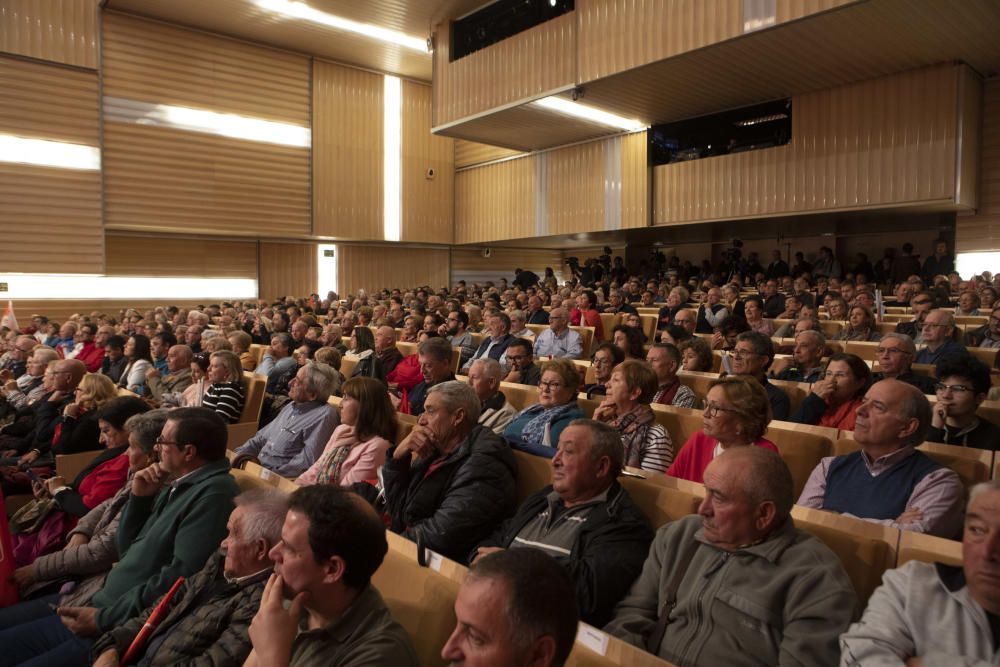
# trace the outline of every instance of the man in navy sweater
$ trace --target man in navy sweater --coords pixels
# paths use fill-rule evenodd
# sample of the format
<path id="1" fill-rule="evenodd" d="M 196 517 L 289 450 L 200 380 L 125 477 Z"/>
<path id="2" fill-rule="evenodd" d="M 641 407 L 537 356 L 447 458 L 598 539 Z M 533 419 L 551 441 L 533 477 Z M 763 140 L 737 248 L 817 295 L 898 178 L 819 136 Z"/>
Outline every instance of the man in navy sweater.
<path id="1" fill-rule="evenodd" d="M 958 538 L 962 524 L 965 492 L 958 474 L 936 462 L 914 447 L 924 441 L 931 424 L 931 408 L 925 396 L 916 387 L 897 380 L 884 380 L 874 384 L 866 394 L 863 404 L 858 410 L 854 435 L 861 449 L 849 455 L 824 458 L 811 474 L 797 504 L 851 515 L 873 522 L 901 529 L 927 533 L 951 539 Z"/>

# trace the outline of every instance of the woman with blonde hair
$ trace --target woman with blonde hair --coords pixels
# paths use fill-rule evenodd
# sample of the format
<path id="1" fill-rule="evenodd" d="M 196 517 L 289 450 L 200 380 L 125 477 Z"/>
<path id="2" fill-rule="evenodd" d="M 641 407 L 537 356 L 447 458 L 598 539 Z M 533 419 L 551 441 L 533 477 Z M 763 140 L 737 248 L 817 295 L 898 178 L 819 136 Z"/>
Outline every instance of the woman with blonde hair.
<path id="1" fill-rule="evenodd" d="M 713 459 L 731 447 L 758 446 L 778 452 L 777 447 L 763 436 L 771 419 L 770 403 L 766 392 L 761 384 L 747 376 L 732 375 L 712 382 L 705 403 L 703 414 L 703 428 L 691 436 L 679 452 L 666 474 L 673 477 L 703 483 L 703 473 Z"/>
<path id="2" fill-rule="evenodd" d="M 229 423 L 238 423 L 244 405 L 243 372 L 239 357 L 230 350 L 221 350 L 210 354 L 207 374 L 208 386 L 202 399 L 202 406 L 213 410 Z"/>
<path id="3" fill-rule="evenodd" d="M 65 406 L 63 413 L 57 422 L 56 434 L 52 442 L 52 455 L 64 455 L 100 449 L 100 432 L 96 415 L 99 408 L 117 396 L 117 388 L 111 378 L 98 373 L 88 373 L 81 380 L 74 393 L 74 401 Z"/>
<path id="4" fill-rule="evenodd" d="M 300 486 L 329 483 L 344 486 L 376 479 L 378 470 L 384 462 L 387 451 L 395 439 L 396 431 L 395 413 L 384 384 L 373 378 L 358 376 L 347 380 L 342 387 L 343 395 L 340 406 L 341 424 L 334 430 L 322 454 L 312 466 L 294 481 Z"/>
<path id="5" fill-rule="evenodd" d="M 665 472 L 674 459 L 674 449 L 668 432 L 656 422 L 651 403 L 658 388 L 657 376 L 648 363 L 635 359 L 627 359 L 614 368 L 606 388 L 606 398 L 594 411 L 593 419 L 609 424 L 620 433 L 624 448 L 626 466 L 659 472 Z"/>

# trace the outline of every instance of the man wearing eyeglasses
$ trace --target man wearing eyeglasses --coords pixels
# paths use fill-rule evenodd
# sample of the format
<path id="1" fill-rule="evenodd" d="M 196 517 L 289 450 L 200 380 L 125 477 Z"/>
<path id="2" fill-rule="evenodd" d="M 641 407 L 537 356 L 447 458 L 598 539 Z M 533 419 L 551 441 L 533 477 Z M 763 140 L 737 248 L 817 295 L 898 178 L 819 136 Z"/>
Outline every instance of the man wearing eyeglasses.
<path id="1" fill-rule="evenodd" d="M 935 364 L 946 356 L 957 353 L 966 354 L 965 346 L 954 340 L 955 323 L 953 313 L 944 309 L 938 309 L 930 312 L 925 319 L 922 331 L 922 342 L 927 346 L 918 352 L 915 358 L 915 363 L 924 364 Z"/>
<path id="2" fill-rule="evenodd" d="M 854 437 L 861 450 L 846 455 L 823 458 L 810 475 L 797 504 L 808 507 L 846 514 L 898 529 L 925 533 L 951 539 L 958 535 L 961 527 L 965 493 L 961 480 L 955 472 L 941 465 L 916 448 L 926 437 L 931 425 L 931 407 L 925 396 L 911 385 L 892 379 L 875 383 L 867 392 L 856 414 Z"/>
<path id="3" fill-rule="evenodd" d="M 924 322 L 928 314 L 933 309 L 933 297 L 930 292 L 922 291 L 917 294 L 909 301 L 909 305 L 914 316 L 913 320 L 906 322 L 902 322 L 898 323 L 895 329 L 896 333 L 901 333 L 910 336 L 917 345 L 921 342 L 922 331 Z"/>
<path id="4" fill-rule="evenodd" d="M 932 407 L 932 425 L 928 437 L 929 441 L 996 451 L 1000 446 L 1000 428 L 975 413 L 986 397 L 990 388 L 990 369 L 986 364 L 970 355 L 955 355 L 944 358 L 936 367 L 937 383 L 935 388 L 937 401 Z"/>
<path id="5" fill-rule="evenodd" d="M 569 315 L 565 308 L 560 307 L 552 310 L 549 316 L 549 328 L 538 335 L 534 347 L 534 354 L 539 357 L 546 356 L 556 358 L 579 359 L 582 353 L 582 341 L 579 333 L 569 328 Z"/>
<path id="6" fill-rule="evenodd" d="M 769 337 L 758 332 L 751 331 L 742 333 L 737 337 L 737 341 L 732 353 L 732 374 L 739 375 L 746 375 L 752 377 L 762 385 L 767 393 L 772 412 L 773 419 L 780 420 L 787 420 L 790 410 L 790 399 L 784 391 L 768 381 L 766 372 L 774 357 L 774 350 L 773 343 Z"/>
<path id="7" fill-rule="evenodd" d="M 526 385 L 537 386 L 541 378 L 541 369 L 534 361 L 532 341 L 522 338 L 516 338 L 510 344 L 506 351 L 507 366 L 510 370 L 502 381 Z"/>
<path id="8" fill-rule="evenodd" d="M 916 354 L 916 348 L 911 338 L 904 334 L 892 332 L 884 335 L 880 341 L 876 353 L 876 357 L 880 371 L 873 374 L 873 381 L 877 382 L 886 379 L 895 379 L 917 387 L 923 394 L 930 394 L 934 393 L 936 383 L 933 378 L 911 372 L 911 367 Z"/>
<path id="9" fill-rule="evenodd" d="M 967 334 L 970 345 L 982 348 L 1000 348 L 1000 302 L 993 306 L 988 323 Z"/>

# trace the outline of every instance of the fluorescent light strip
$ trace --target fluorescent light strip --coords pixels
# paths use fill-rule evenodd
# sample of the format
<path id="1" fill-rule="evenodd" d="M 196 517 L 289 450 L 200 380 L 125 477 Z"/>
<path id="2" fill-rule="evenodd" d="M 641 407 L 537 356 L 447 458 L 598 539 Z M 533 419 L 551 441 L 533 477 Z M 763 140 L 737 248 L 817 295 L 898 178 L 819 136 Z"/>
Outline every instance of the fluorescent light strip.
<path id="1" fill-rule="evenodd" d="M 62 300 L 125 299 L 157 300 L 184 299 L 255 299 L 257 295 L 257 281 L 253 279 L 220 278 L 149 277 L 55 274 L 0 274 L 0 282 L 8 283 L 8 291 L 2 295 L 6 299 L 57 299 Z"/>
<path id="2" fill-rule="evenodd" d="M 1000 267 L 1000 251 L 994 251 L 990 252 L 974 252 L 958 253 L 956 256 L 956 270 L 963 279 L 969 279 L 984 272 L 988 271 L 992 274 L 998 273 L 998 267 Z"/>
<path id="3" fill-rule="evenodd" d="M 384 172 L 383 233 L 385 241 L 399 241 L 401 236 L 401 125 L 402 119 L 401 82 L 398 77 L 384 76 L 384 85 L 383 107 L 384 115 L 383 136 L 384 158 Z"/>
<path id="4" fill-rule="evenodd" d="M 366 23 L 362 23 L 315 9 L 301 2 L 286 0 L 257 0 L 256 4 L 263 9 L 287 16 L 297 18 L 333 28 L 394 44 L 426 54 L 428 51 L 426 39 L 410 36 L 401 32 Z"/>
<path id="5" fill-rule="evenodd" d="M 52 140 L 26 138 L 7 134 L 0 134 L 0 162 L 69 169 L 99 171 L 101 167 L 99 148 L 95 147 Z"/>
<path id="6" fill-rule="evenodd" d="M 338 292 L 337 268 L 338 254 L 337 246 L 333 244 L 319 244 L 317 248 L 317 278 L 318 282 L 316 291 L 320 298 L 325 298 L 326 294 L 330 291 Z M 326 257 L 326 251 L 332 251 L 332 257 Z"/>
<path id="7" fill-rule="evenodd" d="M 533 104 L 546 109 L 592 122 L 628 131 L 644 129 L 646 124 L 638 120 L 625 118 L 602 110 L 597 108 L 578 103 L 556 96 L 551 96 L 534 101 Z"/>
<path id="8" fill-rule="evenodd" d="M 106 120 L 172 128 L 258 142 L 304 148 L 311 147 L 311 132 L 309 127 L 228 113 L 170 105 L 150 103 L 106 96 L 103 103 Z"/>

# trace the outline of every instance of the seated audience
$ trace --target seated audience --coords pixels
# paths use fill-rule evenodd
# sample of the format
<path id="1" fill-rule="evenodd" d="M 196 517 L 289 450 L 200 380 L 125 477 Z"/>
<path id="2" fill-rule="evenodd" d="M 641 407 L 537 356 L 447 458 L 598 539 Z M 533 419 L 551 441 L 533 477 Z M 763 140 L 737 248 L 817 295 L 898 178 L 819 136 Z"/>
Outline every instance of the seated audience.
<path id="1" fill-rule="evenodd" d="M 588 419 L 577 419 L 561 433 L 557 452 L 552 460 L 552 483 L 526 499 L 515 515 L 481 544 L 472 556 L 474 564 L 489 554 L 505 549 L 538 549 L 552 557 L 572 577 L 582 620 L 598 627 L 608 621 L 615 604 L 622 598 L 641 569 L 653 534 L 648 521 L 625 490 L 616 480 L 624 464 L 624 453 L 619 433 L 606 425 Z"/>
<path id="2" fill-rule="evenodd" d="M 845 630 L 855 614 L 857 595 L 837 556 L 817 538 L 797 528 L 790 514 L 794 500 L 792 475 L 778 454 L 758 447 L 731 448 L 709 464 L 704 476 L 706 494 L 698 513 L 668 524 L 658 530 L 641 574 L 619 605 L 605 631 L 673 663 L 699 666 L 781 664 L 834 665 L 839 654 L 838 635 Z"/>
<path id="3" fill-rule="evenodd" d="M 916 352 L 916 347 L 910 337 L 905 334 L 890 332 L 881 337 L 876 353 L 876 360 L 879 366 L 879 371 L 872 374 L 873 383 L 886 379 L 895 379 L 915 386 L 925 394 L 934 393 L 936 382 L 931 377 L 914 373 L 911 368 Z"/>
<path id="4" fill-rule="evenodd" d="M 516 408 L 508 402 L 504 394 L 500 389 L 502 370 L 499 363 L 492 359 L 487 358 L 476 360 L 469 369 L 468 382 L 479 398 L 481 411 L 478 420 L 478 424 L 487 428 L 498 434 L 502 434 L 517 412 Z"/>
<path id="5" fill-rule="evenodd" d="M 265 585 L 272 573 L 272 562 L 268 554 L 280 540 L 282 525 L 287 508 L 287 499 L 283 493 L 272 490 L 246 491 L 235 498 L 235 508 L 229 518 L 226 536 L 218 553 L 212 555 L 200 571 L 181 585 L 162 612 L 161 622 L 145 637 L 145 644 L 136 655 L 139 664 L 154 666 L 203 662 L 219 667 L 239 667 L 251 652 L 248 628 L 260 605 Z M 131 619 L 101 636 L 91 649 L 95 667 L 117 666 L 152 615 L 155 607 L 151 605 Z"/>
<path id="6" fill-rule="evenodd" d="M 81 380 L 75 391 L 73 400 L 64 407 L 56 425 L 56 430 L 49 451 L 43 456 L 33 462 L 32 466 L 54 465 L 54 455 L 65 455 L 100 449 L 101 430 L 99 424 L 98 413 L 101 408 L 117 397 L 117 389 L 108 377 L 97 373 L 87 373 Z"/>
<path id="7" fill-rule="evenodd" d="M 911 385 L 894 380 L 884 380 L 871 386 L 859 408 L 853 436 L 861 449 L 849 455 L 824 458 L 813 471 L 798 501 L 800 505 L 847 514 L 900 529 L 953 538 L 958 535 L 965 492 L 957 473 L 937 463 L 914 447 L 924 441 L 931 424 L 931 409 L 926 397 Z"/>
<path id="8" fill-rule="evenodd" d="M 7 651 L 19 650 L 24 657 L 33 656 L 43 664 L 56 664 L 56 659 L 85 663 L 94 637 L 112 630 L 154 603 L 181 576 L 189 577 L 202 568 L 225 534 L 225 529 L 238 489 L 228 470 L 225 423 L 214 413 L 201 408 L 172 410 L 158 441 L 160 461 L 136 473 L 115 539 L 119 557 L 117 565 L 109 572 L 102 589 L 92 596 L 88 606 L 59 606 L 56 616 L 49 616 L 20 626 L 22 643 L 16 649 L 5 641 Z"/>
<path id="9" fill-rule="evenodd" d="M 193 355 L 190 367 L 192 383 L 179 395 L 179 407 L 200 407 L 204 394 L 208 387 L 207 374 L 209 363 L 209 357 L 203 353 Z M 164 396 L 164 405 L 173 407 L 176 394 Z"/>
<path id="10" fill-rule="evenodd" d="M 618 325 L 614 327 L 612 341 L 614 345 L 620 348 L 627 358 L 636 359 L 644 359 L 644 351 L 641 330 L 624 325 Z"/>
<path id="11" fill-rule="evenodd" d="M 567 310 L 561 308 L 553 308 L 549 315 L 549 328 L 539 334 L 536 339 L 534 346 L 534 357 L 545 357 L 575 359 L 581 358 L 583 353 L 581 335 L 577 332 L 568 328 L 569 324 Z"/>
<path id="12" fill-rule="evenodd" d="M 1000 591 L 995 582 L 995 564 L 1000 557 L 996 537 L 1000 530 L 1000 482 L 993 480 L 973 487 L 964 523 L 962 565 L 956 566 L 912 560 L 904 565 L 884 572 L 882 585 L 873 593 L 859 622 L 853 624 L 841 638 L 841 665 L 894 664 L 953 665 L 990 665 L 995 661 L 995 643 L 987 620 L 1000 613 Z"/>
<path id="13" fill-rule="evenodd" d="M 728 449 L 753 445 L 777 452 L 777 447 L 763 436 L 771 419 L 768 397 L 762 386 L 755 381 L 744 376 L 730 376 L 712 381 L 706 400 L 702 429 L 691 436 L 679 451 L 666 474 L 670 476 L 702 483 L 704 472 L 710 462 Z"/>
<path id="14" fill-rule="evenodd" d="M 402 353 L 396 348 L 396 330 L 389 326 L 380 326 L 375 331 L 374 337 L 375 343 L 375 351 L 385 376 L 389 376 L 403 358 Z"/>
<path id="15" fill-rule="evenodd" d="M 289 507 L 280 533 L 281 539 L 270 551 L 275 568 L 265 587 L 257 613 L 250 624 L 249 635 L 253 648 L 244 667 L 270 667 L 276 665 L 376 665 L 418 667 L 419 663 L 407 633 L 393 618 L 382 597 L 371 583 L 371 577 L 380 566 L 388 550 L 384 526 L 375 512 L 358 496 L 334 485 L 315 485 L 297 489 L 289 498 Z"/>
<path id="16" fill-rule="evenodd" d="M 391 530 L 452 559 L 462 560 L 472 548 L 493 531 L 515 508 L 515 477 L 517 469 L 512 453 L 502 439 L 487 428 L 477 425 L 481 403 L 472 388 L 455 380 L 434 385 L 428 392 L 425 411 L 421 414 L 417 427 L 392 451 L 382 470 L 386 507 Z"/>
<path id="17" fill-rule="evenodd" d="M 343 486 L 376 479 L 378 470 L 384 462 L 386 453 L 396 436 L 394 410 L 383 385 L 372 378 L 352 378 L 343 384 L 343 396 L 339 407 L 340 425 L 335 428 L 322 454 L 310 468 L 294 480 L 301 486 L 313 484 L 337 484 Z"/>
<path id="18" fill-rule="evenodd" d="M 512 549 L 491 554 L 475 562 L 461 585 L 454 606 L 457 621 L 455 629 L 442 650 L 441 656 L 452 665 L 476 665 L 480 667 L 560 667 L 564 665 L 573 647 L 578 625 L 578 614 L 573 599 L 573 585 L 565 570 L 545 554 L 533 549 Z"/>
<path id="19" fill-rule="evenodd" d="M 871 373 L 865 361 L 853 354 L 839 353 L 831 356 L 822 379 L 811 384 L 811 390 L 790 420 L 799 423 L 823 426 L 849 431 L 854 430 L 855 420 L 859 406 L 863 403 L 865 393 L 872 384 Z"/>
<path id="20" fill-rule="evenodd" d="M 228 335 L 228 340 L 231 345 L 233 351 L 239 358 L 243 370 L 252 372 L 256 366 L 256 362 L 254 356 L 250 351 L 250 346 L 252 342 L 250 335 L 243 331 L 234 331 Z"/>
<path id="21" fill-rule="evenodd" d="M 712 286 L 705 294 L 704 300 L 699 306 L 696 316 L 696 333 L 711 333 L 721 324 L 722 320 L 731 313 L 722 301 L 722 295 L 721 291 L 718 287 Z"/>
<path id="22" fill-rule="evenodd" d="M 597 297 L 594 291 L 589 289 L 585 289 L 576 296 L 576 307 L 571 311 L 569 321 L 572 326 L 590 327 L 594 327 L 594 340 L 601 340 L 604 338 L 603 333 L 603 324 L 597 306 Z"/>
<path id="23" fill-rule="evenodd" d="M 573 419 L 585 417 L 576 400 L 581 379 L 580 374 L 573 362 L 567 359 L 552 359 L 541 365 L 542 376 L 538 386 L 539 396 L 538 403 L 529 406 L 516 415 L 503 434 L 504 439 L 514 448 L 551 458 L 554 454 L 561 432 Z"/>
<path id="24" fill-rule="evenodd" d="M 647 363 L 629 358 L 614 368 L 607 386 L 607 397 L 594 411 L 593 419 L 611 425 L 620 435 L 624 446 L 624 466 L 659 472 L 665 472 L 674 459 L 674 448 L 669 435 L 663 426 L 657 423 L 650 404 L 657 388 L 656 375 Z"/>
<path id="25" fill-rule="evenodd" d="M 288 333 L 274 333 L 270 339 L 270 345 L 265 352 L 259 365 L 255 368 L 254 373 L 269 378 L 269 385 L 271 377 L 277 377 L 295 370 L 296 362 L 292 355 L 294 348 L 294 342 Z"/>
<path id="26" fill-rule="evenodd" d="M 637 314 L 637 310 L 628 302 L 624 293 L 621 289 L 614 288 L 610 290 L 608 303 L 604 304 L 602 312 L 614 314 Z"/>
<path id="27" fill-rule="evenodd" d="M 792 353 L 792 364 L 776 375 L 775 379 L 786 381 L 813 383 L 823 378 L 825 374 L 825 370 L 822 360 L 826 346 L 825 336 L 820 331 L 811 329 L 799 332 L 795 336 L 795 346 Z"/>
<path id="28" fill-rule="evenodd" d="M 328 366 L 312 361 L 301 367 L 289 387 L 290 402 L 283 407 L 276 418 L 259 431 L 245 443 L 235 450 L 234 467 L 239 467 L 245 460 L 255 460 L 262 466 L 282 476 L 293 478 L 303 473 L 318 460 L 339 421 L 338 411 L 327 402 L 334 380 L 334 370 Z"/>
<path id="29" fill-rule="evenodd" d="M 415 317 L 411 316 L 407 316 L 404 321 L 399 337 L 399 342 L 409 342 L 414 343 L 418 342 L 418 335 L 420 331 L 420 321 Z"/>
<path id="30" fill-rule="evenodd" d="M 740 334 L 751 331 L 749 327 L 744 319 L 740 317 L 731 315 L 726 318 L 711 338 L 711 345 L 712 349 L 725 350 L 733 350 Z"/>
<path id="31" fill-rule="evenodd" d="M 763 306 L 763 302 L 759 296 L 750 296 L 743 302 L 744 306 L 744 317 L 751 330 L 755 331 L 770 337 L 775 335 L 773 320 L 764 317 Z M 713 333 L 714 327 L 713 330 L 706 331 L 706 333 Z"/>
<path id="32" fill-rule="evenodd" d="M 516 339 L 520 338 L 533 341 L 535 337 L 535 332 L 527 327 L 526 318 L 524 311 L 517 309 L 510 312 L 511 326 L 510 333 Z"/>
<path id="33" fill-rule="evenodd" d="M 80 360 L 86 365 L 88 372 L 95 373 L 100 371 L 105 352 L 103 346 L 98 346 L 95 339 L 98 329 L 97 325 L 85 321 L 78 329 L 75 335 L 76 344 L 70 356 L 68 352 L 65 358 L 74 358 Z"/>
<path id="34" fill-rule="evenodd" d="M 366 327 L 355 327 L 350 335 L 351 349 L 347 357 L 357 360 L 351 377 L 370 377 L 385 383 L 385 375 L 375 348 L 375 341 L 373 331 Z"/>
<path id="35" fill-rule="evenodd" d="M 32 562 L 15 570 L 12 578 L 20 590 L 22 602 L 0 611 L 0 645 L 6 645 L 6 637 L 17 630 L 15 626 L 53 616 L 53 606 L 86 606 L 93 595 L 103 586 L 106 575 L 118 558 L 115 539 L 122 509 L 130 496 L 131 485 L 131 479 L 112 496 L 85 514 L 68 534 L 68 542 L 62 549 L 39 557 Z M 155 410 L 131 416 L 124 424 L 124 430 L 128 432 L 129 447 L 124 455 L 128 458 L 130 476 L 153 463 L 155 459 L 154 446 L 166 420 L 167 410 Z M 61 593 L 63 587 L 69 592 Z"/>
<path id="36" fill-rule="evenodd" d="M 202 406 L 216 412 L 228 423 L 234 423 L 238 422 L 242 413 L 245 399 L 243 384 L 243 371 L 237 355 L 229 350 L 223 350 L 212 353 L 209 362 L 209 366 L 206 377 L 208 384 L 202 397 Z"/>
<path id="37" fill-rule="evenodd" d="M 761 289 L 760 295 L 763 300 L 763 307 L 764 315 L 768 318 L 777 318 L 785 309 L 785 296 L 778 291 L 778 281 L 775 279 L 767 279 Z"/>
<path id="38" fill-rule="evenodd" d="M 932 442 L 985 449 L 996 451 L 1000 446 L 1000 427 L 975 414 L 987 396 L 991 385 L 989 366 L 968 354 L 959 354 L 944 357 L 936 366 L 937 382 L 935 386 L 937 402 L 932 405 L 932 423 L 926 439 Z"/>
<path id="39" fill-rule="evenodd" d="M 772 419 L 787 420 L 790 409 L 790 401 L 784 390 L 772 384 L 768 381 L 766 373 L 774 358 L 774 348 L 771 339 L 757 332 L 747 331 L 739 335 L 731 356 L 731 374 L 745 375 L 754 379 L 762 385 L 767 393 L 771 409 Z M 723 358 L 724 367 L 727 359 Z"/>
<path id="40" fill-rule="evenodd" d="M 116 385 L 141 396 L 145 389 L 146 372 L 152 368 L 152 362 L 149 338 L 141 334 L 133 334 L 126 342 L 124 349 L 124 356 L 127 362 Z"/>
<path id="41" fill-rule="evenodd" d="M 423 412 L 425 400 L 430 388 L 440 383 L 454 380 L 455 376 L 452 370 L 452 348 L 444 338 L 435 335 L 425 339 L 418 345 L 417 358 L 422 379 L 407 394 L 408 408 L 400 410 L 417 417 Z"/>
<path id="42" fill-rule="evenodd" d="M 683 287 L 678 286 L 671 289 L 667 297 L 666 304 L 659 309 L 657 317 L 657 331 L 661 332 L 668 326 L 674 324 L 680 324 L 675 319 L 680 312 L 686 309 L 690 296 L 688 290 Z M 693 334 L 696 323 L 696 318 L 692 317 L 690 321 L 691 330 Z"/>
<path id="43" fill-rule="evenodd" d="M 670 331 L 670 327 L 674 326 L 679 327 L 686 333 L 681 336 L 685 339 L 689 336 L 693 336 L 696 332 L 697 318 L 695 312 L 682 307 L 681 309 L 676 312 L 670 325 L 665 329 L 663 333 Z"/>
<path id="44" fill-rule="evenodd" d="M 46 370 L 50 363 L 58 361 L 58 354 L 53 348 L 43 345 L 38 345 L 33 350 L 27 361 L 27 369 L 25 373 L 15 380 L 10 378 L 5 384 L 0 384 L 0 419 L 16 416 L 30 405 L 35 403 L 46 391 L 44 385 Z"/>
<path id="45" fill-rule="evenodd" d="M 124 349 L 127 341 L 122 337 L 117 335 L 113 335 L 108 337 L 105 347 L 105 355 L 102 361 L 101 369 L 101 373 L 108 376 L 114 382 L 118 385 L 128 363 L 128 359 L 124 356 Z"/>
<path id="46" fill-rule="evenodd" d="M 515 338 L 508 346 L 506 352 L 506 367 L 510 369 L 502 381 L 532 386 L 537 386 L 541 376 L 540 367 L 534 363 L 533 341 L 523 338 Z"/>
<path id="47" fill-rule="evenodd" d="M 625 354 L 621 347 L 610 342 L 604 342 L 599 345 L 593 356 L 591 364 L 594 371 L 594 382 L 584 385 L 584 391 L 588 398 L 605 395 L 607 383 L 610 378 L 613 369 L 625 360 Z"/>
<path id="48" fill-rule="evenodd" d="M 954 339 L 955 331 L 954 315 L 949 310 L 941 309 L 936 309 L 927 314 L 923 325 L 921 342 L 926 346 L 918 352 L 915 358 L 915 363 L 922 364 L 935 364 L 944 357 L 953 354 L 966 352 L 965 347 Z"/>
<path id="49" fill-rule="evenodd" d="M 995 349 L 1000 347 L 1000 305 L 994 305 L 990 313 L 989 320 L 986 324 L 972 331 L 968 332 L 966 336 L 970 346 Z"/>
<path id="50" fill-rule="evenodd" d="M 842 341 L 858 341 L 867 342 L 878 341 L 881 337 L 875 326 L 874 314 L 867 306 L 855 305 L 850 308 L 847 325 L 833 336 L 833 340 Z"/>
<path id="51" fill-rule="evenodd" d="M 515 338 L 509 334 L 511 322 L 510 318 L 506 313 L 498 312 L 487 317 L 488 335 L 484 337 L 480 345 L 468 360 L 460 367 L 466 372 L 474 361 L 483 358 L 491 358 L 499 362 L 504 359 L 504 354 L 508 346 Z"/>
<path id="52" fill-rule="evenodd" d="M 967 290 L 961 293 L 958 300 L 958 304 L 954 310 L 954 315 L 969 317 L 978 316 L 981 314 L 980 310 L 981 300 L 979 294 L 974 291 Z"/>
<path id="53" fill-rule="evenodd" d="M 652 403 L 684 408 L 696 408 L 699 400 L 690 388 L 681 383 L 677 375 L 681 361 L 681 354 L 677 347 L 668 343 L 657 343 L 652 345 L 646 355 L 646 360 L 656 375 L 657 381 L 657 389 L 652 399 Z"/>
<path id="54" fill-rule="evenodd" d="M 153 402 L 159 404 L 164 402 L 168 394 L 180 394 L 192 384 L 191 369 L 193 353 L 188 345 L 178 344 L 170 347 L 166 353 L 167 373 L 162 375 L 160 370 L 153 368 L 148 369 L 146 373 L 146 391 L 144 395 Z"/>
<path id="55" fill-rule="evenodd" d="M 714 357 L 710 343 L 705 338 L 693 338 L 677 344 L 678 349 L 682 355 L 682 370 L 688 372 L 712 372 L 714 364 Z"/>

